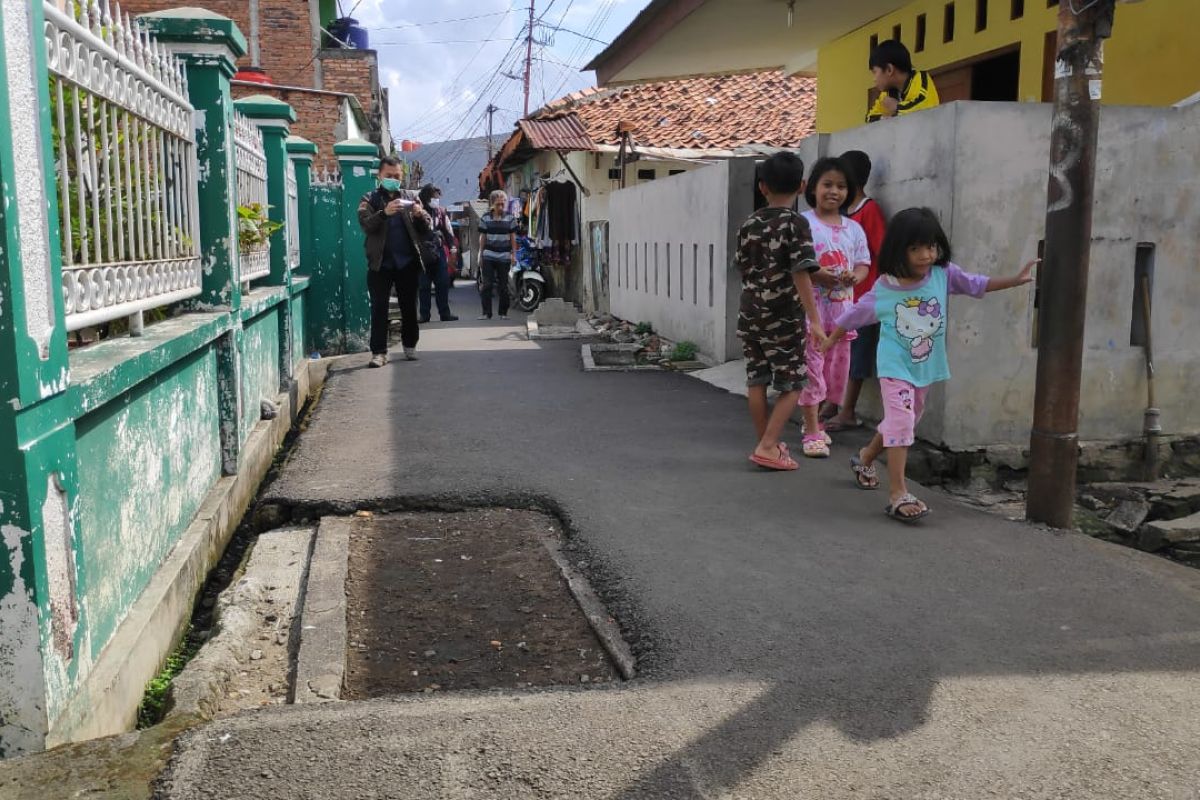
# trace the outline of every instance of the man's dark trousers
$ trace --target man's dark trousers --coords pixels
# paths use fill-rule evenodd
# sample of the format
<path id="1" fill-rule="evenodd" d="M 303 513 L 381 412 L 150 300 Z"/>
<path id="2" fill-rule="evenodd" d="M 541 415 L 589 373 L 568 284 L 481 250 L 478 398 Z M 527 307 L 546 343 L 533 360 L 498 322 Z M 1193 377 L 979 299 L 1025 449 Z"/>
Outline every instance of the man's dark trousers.
<path id="1" fill-rule="evenodd" d="M 420 269 L 416 263 L 399 270 L 384 268 L 377 271 L 369 271 L 367 281 L 371 307 L 371 322 L 370 345 L 372 354 L 386 354 L 388 349 L 389 304 L 391 295 L 394 290 L 398 298 L 401 320 L 401 340 L 403 348 L 415 348 L 419 339 L 419 328 L 417 310 Z"/>
<path id="2" fill-rule="evenodd" d="M 510 304 L 510 297 L 508 281 L 511 264 L 509 260 L 496 260 L 485 258 L 482 260 L 481 279 L 481 294 L 482 308 L 484 315 L 490 318 L 492 314 L 492 301 L 494 293 L 498 293 L 498 311 L 501 316 L 507 315 Z"/>

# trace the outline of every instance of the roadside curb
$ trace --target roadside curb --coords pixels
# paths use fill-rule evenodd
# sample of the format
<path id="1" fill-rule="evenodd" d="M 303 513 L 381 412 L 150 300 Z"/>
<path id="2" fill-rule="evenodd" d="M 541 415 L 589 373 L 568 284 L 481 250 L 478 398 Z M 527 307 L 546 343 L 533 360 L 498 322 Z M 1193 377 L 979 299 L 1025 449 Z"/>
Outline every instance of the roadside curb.
<path id="1" fill-rule="evenodd" d="M 306 585 L 304 590 L 295 678 L 292 702 L 297 704 L 339 700 L 344 679 L 347 633 L 345 581 L 347 576 L 349 541 L 352 519 L 322 517 L 318 526 Z"/>
<path id="2" fill-rule="evenodd" d="M 630 647 L 621 634 L 617 622 L 609 613 L 585 577 L 572 566 L 563 550 L 561 541 L 557 536 L 542 533 L 539 538 L 559 570 L 577 604 L 583 612 L 590 626 L 617 667 L 622 678 L 628 682 L 636 677 L 636 660 Z"/>

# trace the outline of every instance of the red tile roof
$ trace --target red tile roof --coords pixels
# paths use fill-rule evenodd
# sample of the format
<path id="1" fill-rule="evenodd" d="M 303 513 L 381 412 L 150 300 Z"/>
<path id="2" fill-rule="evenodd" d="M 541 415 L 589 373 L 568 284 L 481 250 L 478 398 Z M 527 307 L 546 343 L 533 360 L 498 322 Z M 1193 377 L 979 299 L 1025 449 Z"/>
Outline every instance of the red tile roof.
<path id="1" fill-rule="evenodd" d="M 752 144 L 780 147 L 796 146 L 815 130 L 816 86 L 815 78 L 789 76 L 779 70 L 693 78 L 601 89 L 590 88 L 554 101 L 531 115 L 534 120 L 564 119 L 575 115 L 592 141 L 597 144 L 619 144 L 618 123 L 631 126 L 635 145 L 647 147 L 704 149 L 729 149 Z"/>

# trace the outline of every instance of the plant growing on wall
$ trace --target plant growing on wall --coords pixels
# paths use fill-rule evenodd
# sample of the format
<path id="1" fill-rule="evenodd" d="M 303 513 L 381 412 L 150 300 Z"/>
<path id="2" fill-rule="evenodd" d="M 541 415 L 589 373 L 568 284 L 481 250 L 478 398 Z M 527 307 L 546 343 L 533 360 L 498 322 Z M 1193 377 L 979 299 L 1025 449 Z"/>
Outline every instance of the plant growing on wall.
<path id="1" fill-rule="evenodd" d="M 240 250 L 245 251 L 257 249 L 267 245 L 271 236 L 283 227 L 282 223 L 269 219 L 266 212 L 268 208 L 258 203 L 238 206 L 239 246 Z"/>

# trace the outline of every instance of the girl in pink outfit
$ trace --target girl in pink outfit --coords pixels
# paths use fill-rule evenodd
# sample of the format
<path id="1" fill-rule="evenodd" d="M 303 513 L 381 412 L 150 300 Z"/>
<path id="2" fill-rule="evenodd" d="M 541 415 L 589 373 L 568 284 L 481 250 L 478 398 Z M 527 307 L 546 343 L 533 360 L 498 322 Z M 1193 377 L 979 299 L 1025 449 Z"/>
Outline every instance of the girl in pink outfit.
<path id="1" fill-rule="evenodd" d="M 857 193 L 850 170 L 837 158 L 823 158 L 815 164 L 806 188 L 806 198 L 812 210 L 804 212 L 812 233 L 814 247 L 820 269 L 811 276 L 825 334 L 834 330 L 838 318 L 853 305 L 855 285 L 866 279 L 870 271 L 871 258 L 866 235 L 860 225 L 842 214 L 844 207 Z M 804 416 L 803 455 L 812 458 L 828 458 L 830 440 L 818 421 L 819 406 L 824 401 L 841 402 L 848 379 L 851 335 L 827 351 L 822 351 L 814 337 L 808 337 L 806 347 L 808 382 L 798 401 Z"/>

